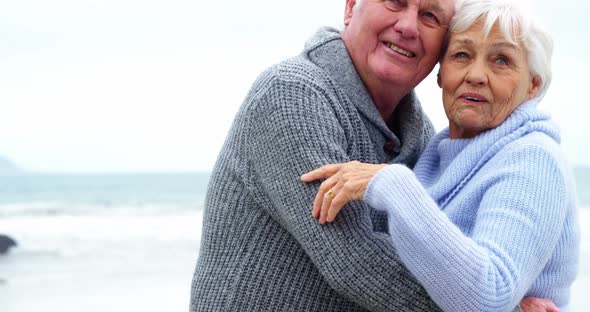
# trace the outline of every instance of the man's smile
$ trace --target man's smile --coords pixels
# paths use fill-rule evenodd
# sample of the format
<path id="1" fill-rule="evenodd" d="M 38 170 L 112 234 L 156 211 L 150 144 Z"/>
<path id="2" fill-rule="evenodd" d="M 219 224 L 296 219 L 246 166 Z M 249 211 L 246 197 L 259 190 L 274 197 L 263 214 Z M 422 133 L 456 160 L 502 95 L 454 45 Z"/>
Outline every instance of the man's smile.
<path id="1" fill-rule="evenodd" d="M 407 57 L 411 58 L 415 57 L 415 53 L 412 52 L 404 49 L 392 43 L 388 42 L 384 42 L 385 45 L 392 50 Z"/>

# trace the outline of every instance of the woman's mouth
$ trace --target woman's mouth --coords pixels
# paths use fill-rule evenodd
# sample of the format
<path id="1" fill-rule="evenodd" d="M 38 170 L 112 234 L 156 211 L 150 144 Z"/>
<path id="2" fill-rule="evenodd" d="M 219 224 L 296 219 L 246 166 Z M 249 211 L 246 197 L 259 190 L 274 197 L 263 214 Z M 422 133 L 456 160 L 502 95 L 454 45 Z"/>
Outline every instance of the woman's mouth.
<path id="1" fill-rule="evenodd" d="M 486 98 L 484 96 L 477 94 L 464 94 L 460 96 L 460 98 L 466 101 L 473 103 L 483 103 L 488 102 Z"/>

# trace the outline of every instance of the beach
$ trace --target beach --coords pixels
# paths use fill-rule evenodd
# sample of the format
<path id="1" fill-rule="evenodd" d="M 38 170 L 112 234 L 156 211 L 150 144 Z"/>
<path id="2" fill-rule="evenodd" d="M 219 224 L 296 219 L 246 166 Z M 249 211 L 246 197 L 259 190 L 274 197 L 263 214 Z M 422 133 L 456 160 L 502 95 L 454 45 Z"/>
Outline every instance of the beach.
<path id="1" fill-rule="evenodd" d="M 199 213 L 170 216 L 67 217 L 27 218 L 0 220 L 0 230 L 11 232 L 21 243 L 31 247 L 16 248 L 10 254 L 0 257 L 0 312 L 54 311 L 58 312 L 127 311 L 188 311 L 190 284 L 199 245 L 201 214 Z M 56 252 L 55 246 L 62 245 L 67 233 L 72 234 L 67 243 L 70 247 L 67 252 Z M 36 245 L 35 237 L 43 237 L 43 242 L 50 243 L 45 247 Z"/>
<path id="2" fill-rule="evenodd" d="M 198 250 L 202 217 L 202 210 L 195 213 L 165 216 L 139 216 L 125 215 L 121 216 L 79 217 L 15 218 L 0 221 L 0 229 L 11 232 L 23 242 L 34 246 L 29 249 L 15 249 L 11 254 L 0 257 L 0 311 L 8 312 L 46 311 L 50 312 L 99 311 L 123 312 L 134 311 L 188 311 L 191 279 Z M 573 287 L 572 304 L 574 311 L 590 311 L 590 299 L 587 294 L 590 285 L 590 207 L 580 210 L 582 233 L 582 252 L 579 275 Z M 69 232 L 71 236 L 67 243 L 70 247 L 68 252 L 56 253 L 54 246 L 62 245 Z M 35 237 L 42 237 L 46 247 L 36 245 Z"/>
<path id="3" fill-rule="evenodd" d="M 580 209 L 581 244 L 581 249 L 578 276 L 572 287 L 572 300 L 571 306 L 573 311 L 590 311 L 590 296 L 588 296 L 588 292 L 590 289 L 590 207 L 585 207 Z"/>

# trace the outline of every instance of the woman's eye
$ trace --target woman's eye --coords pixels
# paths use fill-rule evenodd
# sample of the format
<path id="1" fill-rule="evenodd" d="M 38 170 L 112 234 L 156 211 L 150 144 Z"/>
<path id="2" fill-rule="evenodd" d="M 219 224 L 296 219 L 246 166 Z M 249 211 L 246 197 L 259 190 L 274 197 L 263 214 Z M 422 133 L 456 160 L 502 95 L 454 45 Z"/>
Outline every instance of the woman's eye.
<path id="1" fill-rule="evenodd" d="M 453 55 L 455 59 L 468 59 L 469 57 L 469 55 L 465 52 L 458 52 Z"/>
<path id="2" fill-rule="evenodd" d="M 509 64 L 509 60 L 505 57 L 504 56 L 500 56 L 499 58 L 498 56 L 494 62 L 495 64 L 502 65 L 507 65 Z"/>

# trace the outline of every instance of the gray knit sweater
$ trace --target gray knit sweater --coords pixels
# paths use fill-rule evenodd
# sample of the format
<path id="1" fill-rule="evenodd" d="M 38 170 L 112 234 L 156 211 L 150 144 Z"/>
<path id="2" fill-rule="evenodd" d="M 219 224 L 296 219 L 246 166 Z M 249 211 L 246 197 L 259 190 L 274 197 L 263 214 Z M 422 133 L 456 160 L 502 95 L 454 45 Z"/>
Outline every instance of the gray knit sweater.
<path id="1" fill-rule="evenodd" d="M 207 194 L 201 246 L 192 285 L 190 311 L 438 311 L 425 291 L 401 263 L 384 231 L 386 223 L 385 217 L 361 202 L 351 202 L 351 208 L 343 209 L 334 223 L 321 226 L 311 215 L 312 202 L 319 184 L 305 184 L 299 181 L 300 175 L 324 164 L 357 160 L 370 163 L 396 162 L 412 166 L 434 132 L 432 126 L 424 115 L 413 93 L 405 97 L 396 110 L 392 133 L 380 116 L 356 72 L 338 32 L 332 29 L 321 29 L 307 44 L 302 54 L 272 67 L 256 80 L 235 119 L 214 169 Z"/>

